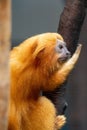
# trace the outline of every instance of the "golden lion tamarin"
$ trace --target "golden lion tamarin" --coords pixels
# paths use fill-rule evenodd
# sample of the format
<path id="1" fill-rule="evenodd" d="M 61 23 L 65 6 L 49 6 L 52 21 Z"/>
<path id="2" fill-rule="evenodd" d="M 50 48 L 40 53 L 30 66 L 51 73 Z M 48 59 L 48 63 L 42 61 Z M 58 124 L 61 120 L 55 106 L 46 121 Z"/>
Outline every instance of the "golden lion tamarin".
<path id="1" fill-rule="evenodd" d="M 63 40 L 62 36 L 56 33 L 45 33 L 43 34 L 37 35 L 26 40 L 21 44 L 17 47 L 15 47 L 11 52 L 10 57 L 10 61 L 11 81 L 10 99 L 9 108 L 9 123 L 8 130 L 55 130 L 59 129 L 64 125 L 65 121 L 65 117 L 63 116 L 57 116 L 56 118 L 56 110 L 53 104 L 50 100 L 45 97 L 41 96 L 40 92 L 41 90 L 46 91 L 48 90 L 51 91 L 62 84 L 66 79 L 69 74 L 73 68 L 79 56 L 81 48 L 81 45 L 78 46 L 73 56 L 69 59 L 71 53 L 67 50 L 65 42 Z"/>

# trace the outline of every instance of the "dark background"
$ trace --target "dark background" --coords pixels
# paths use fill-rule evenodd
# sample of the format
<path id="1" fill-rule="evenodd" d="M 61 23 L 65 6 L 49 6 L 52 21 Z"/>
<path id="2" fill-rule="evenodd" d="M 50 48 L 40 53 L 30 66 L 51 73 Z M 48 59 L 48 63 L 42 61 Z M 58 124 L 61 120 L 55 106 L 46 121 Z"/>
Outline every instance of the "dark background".
<path id="1" fill-rule="evenodd" d="M 57 30 L 58 24 L 60 17 L 61 12 L 62 12 L 65 5 L 65 0 L 35 0 L 13 0 L 12 3 L 12 46 L 15 46 L 21 42 L 25 39 L 33 35 L 46 32 L 56 32 Z M 80 56 L 80 58 L 77 64 L 71 74 L 69 79 L 67 88 L 66 97 L 68 104 L 68 108 L 66 112 L 67 119 L 67 123 L 63 129 L 64 130 L 86 130 L 87 128 L 87 76 L 87 52 L 87 15 L 86 17 L 81 31 L 80 38 L 79 42 L 83 44 L 82 52 Z"/>

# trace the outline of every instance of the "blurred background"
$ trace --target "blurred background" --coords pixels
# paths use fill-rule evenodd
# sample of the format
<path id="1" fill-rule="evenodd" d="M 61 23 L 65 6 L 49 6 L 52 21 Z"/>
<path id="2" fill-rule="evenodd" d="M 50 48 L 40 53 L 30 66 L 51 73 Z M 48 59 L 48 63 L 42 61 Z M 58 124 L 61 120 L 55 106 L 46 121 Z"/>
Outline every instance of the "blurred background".
<path id="1" fill-rule="evenodd" d="M 61 11 L 62 12 L 66 2 L 65 0 L 54 0 L 56 1 L 50 0 L 26 0 L 15 0 L 13 1 L 12 2 L 12 46 L 16 46 L 17 45 L 24 40 L 29 37 L 36 34 L 47 32 L 56 32 L 58 27 L 58 23 L 60 18 Z M 68 103 L 68 107 L 66 113 L 67 119 L 67 123 L 62 130 L 86 130 L 87 128 L 87 85 L 87 59 L 87 35 L 87 16 L 86 16 L 81 32 L 79 42 L 83 44 L 82 52 L 80 56 L 80 58 L 75 68 L 71 74 L 69 78 L 66 95 L 66 99 Z"/>

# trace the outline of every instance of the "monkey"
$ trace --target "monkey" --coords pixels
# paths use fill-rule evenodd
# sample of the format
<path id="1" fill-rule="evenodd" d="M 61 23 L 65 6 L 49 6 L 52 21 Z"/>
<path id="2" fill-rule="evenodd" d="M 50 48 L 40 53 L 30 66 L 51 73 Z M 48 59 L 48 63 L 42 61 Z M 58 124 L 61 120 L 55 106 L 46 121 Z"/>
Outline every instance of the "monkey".
<path id="1" fill-rule="evenodd" d="M 13 48 L 10 53 L 10 67 L 11 79 L 10 94 L 9 111 L 8 118 L 9 116 L 8 125 L 8 130 L 59 130 L 65 124 L 66 120 L 65 116 L 64 115 L 60 115 L 56 116 L 56 109 L 53 103 L 48 99 L 40 94 L 41 90 L 46 91 L 53 91 L 56 87 L 60 87 L 60 86 L 66 79 L 71 71 L 74 67 L 77 61 L 80 54 L 81 49 L 81 45 L 78 46 L 75 52 L 71 58 L 70 57 L 70 53 L 67 48 L 65 43 L 61 35 L 57 33 L 53 33 L 47 32 L 49 33 L 45 33 L 30 37 L 22 43 L 16 47 Z"/>

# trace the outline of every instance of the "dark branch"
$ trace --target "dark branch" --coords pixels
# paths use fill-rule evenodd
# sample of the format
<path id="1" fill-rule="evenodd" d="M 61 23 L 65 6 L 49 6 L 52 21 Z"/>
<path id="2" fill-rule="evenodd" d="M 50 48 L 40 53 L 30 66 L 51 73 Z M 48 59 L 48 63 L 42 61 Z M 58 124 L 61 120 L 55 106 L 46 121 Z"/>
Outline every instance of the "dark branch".
<path id="1" fill-rule="evenodd" d="M 68 47 L 72 54 L 75 51 L 79 38 L 80 33 L 83 22 L 85 17 L 87 4 L 87 0 L 68 0 L 66 5 L 60 17 L 60 19 L 59 26 L 57 32 L 61 34 L 66 42 Z M 60 87 L 60 89 L 58 88 L 52 92 L 44 92 L 44 94 L 42 95 L 44 95 L 50 99 L 54 104 L 57 110 L 58 114 L 62 114 L 62 113 L 64 106 L 64 96 L 66 88 L 66 83 Z"/>
<path id="2" fill-rule="evenodd" d="M 75 50 L 78 42 L 81 29 L 85 16 L 86 12 L 85 14 L 85 1 L 83 0 L 73 0 L 72 4 L 69 3 L 71 2 L 67 2 L 67 3 L 62 14 L 61 15 L 58 29 L 57 31 L 62 35 L 68 46 L 69 50 L 73 53 Z"/>

